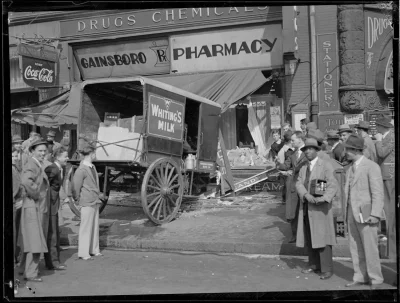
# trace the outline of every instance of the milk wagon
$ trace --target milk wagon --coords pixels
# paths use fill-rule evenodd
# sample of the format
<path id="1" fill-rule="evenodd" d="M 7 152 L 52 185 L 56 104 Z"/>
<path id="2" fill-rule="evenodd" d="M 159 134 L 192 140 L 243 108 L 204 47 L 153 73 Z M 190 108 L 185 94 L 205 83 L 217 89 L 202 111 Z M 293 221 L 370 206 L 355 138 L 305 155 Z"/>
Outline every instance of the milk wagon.
<path id="1" fill-rule="evenodd" d="M 77 130 L 78 137 L 82 134 L 96 143 L 96 159 L 93 163 L 99 173 L 100 189 L 107 198 L 111 190 L 129 190 L 140 194 L 140 200 L 144 211 L 150 220 L 156 224 L 167 223 L 175 218 L 184 197 L 192 197 L 205 191 L 211 175 L 215 172 L 215 163 L 217 155 L 218 135 L 218 124 L 221 108 L 219 104 L 181 89 L 144 77 L 130 77 L 89 80 L 75 85 L 75 93 L 70 97 L 79 98 L 80 109 Z M 73 175 L 81 159 L 70 160 L 65 184 L 67 192 L 71 192 Z M 70 208 L 79 218 L 80 214 L 79 202 L 69 197 Z M 108 198 L 103 201 L 100 211 L 105 208 Z"/>

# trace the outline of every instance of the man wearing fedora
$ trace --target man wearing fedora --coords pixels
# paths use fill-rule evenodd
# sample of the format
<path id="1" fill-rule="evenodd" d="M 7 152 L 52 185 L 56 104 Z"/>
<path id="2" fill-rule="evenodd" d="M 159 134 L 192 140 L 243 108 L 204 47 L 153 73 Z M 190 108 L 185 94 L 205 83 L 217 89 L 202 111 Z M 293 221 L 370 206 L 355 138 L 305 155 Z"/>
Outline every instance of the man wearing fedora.
<path id="1" fill-rule="evenodd" d="M 305 136 L 306 134 L 306 127 L 309 122 L 310 122 L 308 118 L 305 118 L 300 120 L 300 126 L 301 130 Z"/>
<path id="2" fill-rule="evenodd" d="M 320 148 L 320 149 L 317 154 L 319 158 L 320 158 L 324 160 L 329 160 L 331 159 L 329 155 L 324 151 L 322 149 L 324 138 L 325 136 L 323 132 L 318 129 L 310 129 L 307 134 L 307 138 L 312 138 L 316 140 L 318 145 Z"/>
<path id="3" fill-rule="evenodd" d="M 382 174 L 384 186 L 384 207 L 386 218 L 386 229 L 388 242 L 387 245 L 387 253 L 389 258 L 392 259 L 396 258 L 396 219 L 395 212 L 396 214 L 395 193 L 395 135 L 393 126 L 390 122 L 390 119 L 384 117 L 376 120 L 377 133 L 375 137 L 377 141 L 375 144 L 377 154 L 378 162 L 380 166 Z"/>
<path id="4" fill-rule="evenodd" d="M 31 144 L 29 150 L 32 155 L 27 161 L 22 172 L 21 178 L 21 182 L 25 189 L 26 195 L 23 201 L 21 212 L 20 235 L 19 242 L 23 255 L 20 265 L 20 273 L 22 276 L 25 272 L 25 279 L 34 282 L 42 282 L 42 280 L 38 275 L 38 267 L 41 253 L 47 252 L 46 237 L 44 233 L 43 222 L 43 214 L 47 212 L 48 193 L 49 183 L 43 167 L 44 158 L 47 152 L 47 142 L 38 136 Z"/>
<path id="5" fill-rule="evenodd" d="M 308 124 L 307 122 L 306 129 L 306 136 L 308 133 L 311 129 L 316 130 L 318 128 L 315 122 L 309 122 Z"/>
<path id="6" fill-rule="evenodd" d="M 296 184 L 296 188 L 300 198 L 300 204 L 296 246 L 307 248 L 309 261 L 308 268 L 301 270 L 304 274 L 315 273 L 320 274 L 320 279 L 324 280 L 330 278 L 333 274 L 332 245 L 336 244 L 336 235 L 331 202 L 339 189 L 339 185 L 334 175 L 334 170 L 330 162 L 322 159 L 318 156 L 318 152 L 321 149 L 315 138 L 309 138 L 305 140 L 305 145 L 302 149 L 307 159 L 306 165 L 301 168 L 299 174 Z"/>
<path id="7" fill-rule="evenodd" d="M 348 224 L 349 242 L 354 271 L 353 282 L 346 285 L 346 287 L 351 287 L 366 284 L 371 284 L 372 289 L 383 283 L 383 279 L 380 262 L 378 244 L 378 226 L 379 222 L 383 217 L 383 202 L 384 192 L 381 172 L 378 164 L 368 159 L 363 155 L 364 143 L 364 139 L 352 133 L 344 145 L 348 159 L 352 161 L 351 166 L 346 173 L 346 181 L 344 191 L 344 195 L 346 211 L 346 220 Z"/>
<path id="8" fill-rule="evenodd" d="M 364 147 L 363 154 L 369 159 L 377 163 L 376 149 L 374 143 L 370 137 L 368 133 L 368 131 L 370 128 L 370 123 L 367 121 L 359 121 L 359 123 L 354 127 L 356 128 L 359 135 L 361 137 L 364 139 Z"/>
<path id="9" fill-rule="evenodd" d="M 29 148 L 32 142 L 35 138 L 40 137 L 40 136 L 37 132 L 33 131 L 31 131 L 27 140 L 23 141 L 22 146 L 22 150 L 27 153 L 29 153 Z"/>
<path id="10" fill-rule="evenodd" d="M 301 167 L 306 163 L 306 159 L 304 154 L 301 149 L 304 145 L 304 135 L 301 131 L 297 131 L 292 134 L 291 141 L 292 145 L 295 149 L 294 153 L 287 158 L 283 164 L 279 163 L 277 159 L 276 161 L 277 169 L 285 171 L 291 171 L 291 175 L 288 175 L 288 178 L 292 178 L 287 182 L 286 201 L 286 218 L 289 223 L 290 221 L 292 232 L 292 237 L 289 241 L 289 243 L 296 243 L 297 228 L 297 224 L 299 213 L 299 198 L 296 189 L 296 181 Z"/>
<path id="11" fill-rule="evenodd" d="M 342 142 L 343 145 L 351 134 L 352 135 L 354 132 L 347 123 L 339 126 L 338 131 L 339 136 Z M 344 150 L 343 149 L 342 160 L 342 165 L 346 168 L 348 168 L 348 165 L 352 162 L 347 159 L 347 156 Z"/>
<path id="12" fill-rule="evenodd" d="M 339 135 L 337 131 L 333 130 L 327 132 L 327 138 L 328 144 L 332 147 L 328 154 L 333 159 L 341 163 L 343 160 L 344 152 L 344 148 L 342 143 L 340 143 L 339 139 Z"/>

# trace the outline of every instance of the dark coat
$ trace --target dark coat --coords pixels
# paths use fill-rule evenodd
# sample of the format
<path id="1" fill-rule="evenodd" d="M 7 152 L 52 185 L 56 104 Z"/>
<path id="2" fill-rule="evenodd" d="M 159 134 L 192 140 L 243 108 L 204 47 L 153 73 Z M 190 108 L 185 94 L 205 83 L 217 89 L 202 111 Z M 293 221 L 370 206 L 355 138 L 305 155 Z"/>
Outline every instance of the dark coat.
<path id="1" fill-rule="evenodd" d="M 329 161 L 325 161 L 319 157 L 310 175 L 310 180 L 308 188 L 305 188 L 304 183 L 306 177 L 307 165 L 303 165 L 300 171 L 298 179 L 296 183 L 296 188 L 300 198 L 299 216 L 298 223 L 296 247 L 304 247 L 304 227 L 303 204 L 308 203 L 308 215 L 310 224 L 312 248 L 321 248 L 327 245 L 332 245 L 336 244 L 336 232 L 334 226 L 332 207 L 331 203 L 339 188 L 339 185 L 334 175 L 334 169 Z M 327 181 L 327 188 L 325 193 L 322 197 L 325 202 L 318 204 L 304 202 L 304 196 L 309 192 L 311 181 L 315 179 L 319 179 Z"/>
<path id="2" fill-rule="evenodd" d="M 330 157 L 335 160 L 341 163 L 342 163 L 344 155 L 344 148 L 343 144 L 339 142 L 335 147 L 335 148 L 330 151 L 329 152 Z"/>
<path id="3" fill-rule="evenodd" d="M 295 151 L 292 155 L 287 158 L 283 164 L 278 164 L 277 167 L 280 170 L 288 171 L 292 170 L 292 176 L 288 178 L 287 184 L 286 201 L 286 219 L 290 220 L 294 218 L 296 214 L 296 210 L 298 203 L 298 196 L 295 185 L 297 180 L 300 169 L 307 161 L 307 160 L 303 152 L 297 161 L 297 154 Z"/>
<path id="4" fill-rule="evenodd" d="M 38 253 L 47 252 L 46 238 L 43 232 L 42 220 L 43 216 L 40 214 L 47 213 L 48 189 L 48 180 L 44 170 L 36 160 L 30 157 L 24 167 L 21 177 L 21 182 L 25 189 L 26 195 L 24 198 L 21 213 L 21 219 L 19 243 L 24 252 Z"/>
<path id="5" fill-rule="evenodd" d="M 62 185 L 63 180 L 61 175 L 61 171 L 55 163 L 51 164 L 45 168 L 45 172 L 48 178 L 50 186 L 50 195 L 49 193 L 50 201 L 49 205 L 50 207 L 50 215 L 57 215 L 60 205 L 60 198 L 59 194 L 60 188 Z"/>

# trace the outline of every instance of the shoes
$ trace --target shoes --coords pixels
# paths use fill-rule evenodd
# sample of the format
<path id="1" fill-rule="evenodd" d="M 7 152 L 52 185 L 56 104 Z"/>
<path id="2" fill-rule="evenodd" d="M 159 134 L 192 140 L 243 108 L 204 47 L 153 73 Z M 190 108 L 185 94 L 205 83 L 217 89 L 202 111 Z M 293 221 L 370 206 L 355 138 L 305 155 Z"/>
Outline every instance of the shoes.
<path id="1" fill-rule="evenodd" d="M 79 259 L 86 261 L 91 260 L 95 260 L 91 257 L 79 257 Z"/>
<path id="2" fill-rule="evenodd" d="M 24 280 L 32 282 L 43 282 L 43 280 L 41 278 L 37 277 L 33 278 L 24 278 Z"/>
<path id="3" fill-rule="evenodd" d="M 90 254 L 91 256 L 100 257 L 98 256 L 103 256 L 103 254 L 99 253 L 95 253 L 97 254 Z"/>
<path id="4" fill-rule="evenodd" d="M 365 285 L 369 284 L 367 282 L 363 282 L 353 281 L 353 282 L 346 284 L 345 287 L 353 287 Z"/>
<path id="5" fill-rule="evenodd" d="M 288 243 L 296 243 L 296 240 L 298 240 L 294 237 L 290 239 Z"/>
<path id="6" fill-rule="evenodd" d="M 333 272 L 325 272 L 320 275 L 320 279 L 325 280 L 331 278 L 333 274 Z"/>
<path id="7" fill-rule="evenodd" d="M 319 270 L 315 270 L 311 268 L 306 268 L 308 269 L 303 269 L 301 272 L 305 274 L 317 273 L 318 274 L 322 272 Z"/>
<path id="8" fill-rule="evenodd" d="M 64 265 L 60 265 L 58 266 L 54 266 L 46 269 L 51 270 L 66 270 L 66 266 Z"/>

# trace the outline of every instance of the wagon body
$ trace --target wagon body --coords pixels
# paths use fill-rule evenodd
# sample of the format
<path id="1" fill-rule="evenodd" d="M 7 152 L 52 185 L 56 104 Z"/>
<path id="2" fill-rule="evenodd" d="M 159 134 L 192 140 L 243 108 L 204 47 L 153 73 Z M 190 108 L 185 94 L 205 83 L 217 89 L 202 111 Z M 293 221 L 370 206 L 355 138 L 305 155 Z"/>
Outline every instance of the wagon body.
<path id="1" fill-rule="evenodd" d="M 79 98 L 80 108 L 77 132 L 78 136 L 83 135 L 96 143 L 96 159 L 94 163 L 100 175 L 101 189 L 107 197 L 111 189 L 118 189 L 120 183 L 115 182 L 118 178 L 130 176 L 125 184 L 141 192 L 142 205 L 146 213 L 154 223 L 161 224 L 172 220 L 178 210 L 183 195 L 199 194 L 207 182 L 210 174 L 214 173 L 218 142 L 218 125 L 221 108 L 219 104 L 194 94 L 161 82 L 143 77 L 130 77 L 126 78 L 113 78 L 90 80 L 74 85 L 73 97 Z M 74 171 L 80 162 L 80 158 L 70 161 L 71 168 L 67 180 L 71 191 L 71 182 Z M 189 155 L 195 156 L 194 168 L 188 169 L 185 165 L 185 158 Z M 107 125 L 105 117 L 111 113 L 116 114 L 115 125 Z M 71 201 L 71 209 L 78 215 L 77 201 Z M 157 219 L 157 214 L 168 211 L 169 207 L 173 208 L 170 216 L 160 215 Z M 102 210 L 108 201 L 104 200 Z M 160 205 L 152 212 L 155 205 Z"/>

